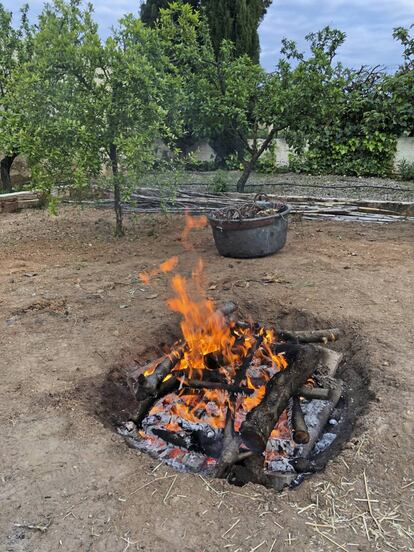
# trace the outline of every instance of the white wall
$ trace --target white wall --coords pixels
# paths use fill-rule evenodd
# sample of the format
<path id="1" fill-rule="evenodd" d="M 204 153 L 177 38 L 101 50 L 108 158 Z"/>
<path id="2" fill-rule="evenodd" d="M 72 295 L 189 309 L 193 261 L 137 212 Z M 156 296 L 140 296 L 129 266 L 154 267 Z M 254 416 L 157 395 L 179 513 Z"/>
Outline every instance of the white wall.
<path id="1" fill-rule="evenodd" d="M 395 168 L 398 164 L 403 158 L 412 164 L 414 161 L 414 137 L 401 137 L 397 143 L 397 149 L 395 159 Z M 30 178 L 30 174 L 28 170 L 25 158 L 20 155 L 13 164 L 11 175 L 13 185 L 18 186 L 27 182 Z M 193 153 L 196 159 L 203 162 L 210 161 L 214 161 L 215 157 L 214 151 L 206 141 L 202 141 L 193 148 Z M 276 163 L 279 166 L 285 166 L 289 164 L 289 148 L 285 140 L 281 138 L 276 140 L 276 149 L 275 147 Z M 157 142 L 156 146 L 159 157 L 171 155 L 171 151 L 161 142 Z"/>
<path id="2" fill-rule="evenodd" d="M 395 165 L 397 165 L 399 161 L 404 160 L 404 159 L 412 164 L 414 161 L 414 137 L 401 137 L 397 143 L 397 149 L 395 159 Z"/>

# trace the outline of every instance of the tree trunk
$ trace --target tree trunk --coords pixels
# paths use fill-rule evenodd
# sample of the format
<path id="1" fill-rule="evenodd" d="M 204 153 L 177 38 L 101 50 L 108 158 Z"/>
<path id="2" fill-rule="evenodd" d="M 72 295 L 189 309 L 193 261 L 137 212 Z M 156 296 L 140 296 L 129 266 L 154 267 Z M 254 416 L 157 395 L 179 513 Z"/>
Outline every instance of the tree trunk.
<path id="1" fill-rule="evenodd" d="M 267 137 L 262 144 L 261 147 L 252 154 L 251 158 L 245 166 L 242 174 L 240 178 L 237 183 L 237 191 L 243 193 L 247 182 L 249 178 L 251 173 L 255 167 L 257 162 L 263 153 L 268 149 L 276 134 L 276 130 L 272 129 Z"/>
<path id="2" fill-rule="evenodd" d="M 7 156 L 6 156 L 1 160 L 0 165 L 0 181 L 1 185 L 0 188 L 2 192 L 7 193 L 12 191 L 12 188 L 10 174 L 11 168 L 14 161 L 18 154 L 12 154 Z"/>
<path id="3" fill-rule="evenodd" d="M 110 158 L 112 167 L 114 192 L 114 207 L 116 218 L 116 222 L 115 235 L 118 237 L 123 237 L 125 233 L 123 225 L 123 218 L 121 200 L 121 192 L 119 178 L 119 173 L 117 153 L 117 148 L 115 144 L 111 144 L 110 149 Z"/>

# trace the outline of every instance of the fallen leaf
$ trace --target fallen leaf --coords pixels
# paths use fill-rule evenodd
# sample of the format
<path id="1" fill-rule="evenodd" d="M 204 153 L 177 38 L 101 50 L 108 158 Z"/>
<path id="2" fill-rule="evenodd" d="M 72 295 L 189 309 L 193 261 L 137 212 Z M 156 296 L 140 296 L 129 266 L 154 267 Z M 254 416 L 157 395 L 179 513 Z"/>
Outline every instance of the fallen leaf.
<path id="1" fill-rule="evenodd" d="M 148 296 L 144 297 L 147 299 L 154 299 L 158 297 L 158 294 L 153 294 Z"/>

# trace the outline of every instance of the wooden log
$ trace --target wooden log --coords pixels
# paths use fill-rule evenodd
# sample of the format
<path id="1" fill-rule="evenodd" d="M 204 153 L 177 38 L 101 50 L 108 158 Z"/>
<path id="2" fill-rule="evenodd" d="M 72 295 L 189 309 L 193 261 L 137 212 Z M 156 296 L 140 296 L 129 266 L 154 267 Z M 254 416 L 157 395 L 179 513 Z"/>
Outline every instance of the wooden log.
<path id="1" fill-rule="evenodd" d="M 229 395 L 231 403 L 227 411 L 222 453 L 216 469 L 216 477 L 221 478 L 227 477 L 232 466 L 238 461 L 241 442 L 241 436 L 234 431 L 234 417 L 235 401 L 237 396 L 234 392 Z M 263 342 L 263 335 L 258 335 L 254 344 L 251 347 L 241 366 L 238 370 L 234 379 L 234 385 L 238 387 L 246 376 L 246 373 L 253 359 L 255 354 Z"/>
<path id="2" fill-rule="evenodd" d="M 161 384 L 183 357 L 185 349 L 183 345 L 181 345 L 161 361 L 155 368 L 152 374 L 148 375 L 142 374 L 138 377 L 138 384 L 135 395 L 138 401 L 144 400 L 150 397 L 158 397 L 158 390 Z"/>
<path id="3" fill-rule="evenodd" d="M 265 449 L 271 433 L 276 425 L 279 418 L 288 405 L 290 398 L 296 394 L 298 389 L 303 386 L 316 369 L 320 360 L 321 352 L 311 345 L 304 345 L 298 348 L 298 353 L 295 360 L 283 371 L 276 374 L 267 385 L 265 397 L 259 406 L 258 406 L 248 414 L 241 427 L 240 433 L 245 444 L 252 450 L 263 452 Z"/>
<path id="4" fill-rule="evenodd" d="M 315 387 L 313 388 L 306 386 L 302 386 L 304 387 L 299 388 L 297 392 L 297 396 L 305 398 L 307 400 L 322 400 L 326 401 L 330 399 L 331 393 L 331 389 L 325 388 L 319 388 Z"/>
<path id="5" fill-rule="evenodd" d="M 307 331 L 290 331 L 279 329 L 275 329 L 276 336 L 282 339 L 290 341 L 295 341 L 301 343 L 326 343 L 335 341 L 339 338 L 342 333 L 340 329 L 336 328 L 332 328 L 330 329 L 317 330 Z"/>
<path id="6" fill-rule="evenodd" d="M 226 416 L 226 421 L 223 440 L 223 446 L 219 460 L 217 464 L 215 476 L 218 478 L 226 478 L 233 465 L 238 461 L 241 442 L 241 438 L 240 435 L 236 434 L 234 430 L 234 419 L 232 409 L 228 408 Z"/>
<path id="7" fill-rule="evenodd" d="M 139 402 L 138 407 L 131 419 L 135 423 L 138 428 L 141 428 L 143 421 L 150 411 L 156 402 L 165 396 L 173 392 L 179 388 L 179 382 L 176 377 L 172 377 L 161 384 L 156 397 L 148 397 L 143 400 Z"/>
<path id="8" fill-rule="evenodd" d="M 303 412 L 300 403 L 300 399 L 296 396 L 291 398 L 290 418 L 293 440 L 298 444 L 305 444 L 309 442 L 310 438 L 308 428 L 306 424 Z"/>
<path id="9" fill-rule="evenodd" d="M 262 344 L 263 342 L 263 335 L 257 335 L 255 343 L 251 347 L 247 355 L 243 361 L 241 366 L 237 370 L 236 375 L 234 379 L 234 385 L 239 387 L 246 376 L 246 373 L 252 361 L 255 354 Z"/>

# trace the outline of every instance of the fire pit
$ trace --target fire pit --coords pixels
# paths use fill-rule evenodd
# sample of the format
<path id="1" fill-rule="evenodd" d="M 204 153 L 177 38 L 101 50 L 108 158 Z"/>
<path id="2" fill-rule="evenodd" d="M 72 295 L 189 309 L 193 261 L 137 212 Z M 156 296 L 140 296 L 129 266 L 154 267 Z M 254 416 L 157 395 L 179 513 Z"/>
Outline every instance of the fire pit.
<path id="1" fill-rule="evenodd" d="M 215 311 L 210 302 L 189 305 L 182 278 L 176 277 L 174 286 L 179 296 L 171 301 L 171 306 L 181 312 L 185 309 L 187 313 L 182 325 L 184 339 L 174 345 L 167 355 L 146 365 L 135 364 L 130 370 L 129 385 L 139 404 L 133 419 L 118 429 L 132 446 L 157 458 L 176 469 L 225 478 L 238 486 L 252 481 L 277 490 L 301 480 L 304 473 L 314 471 L 317 456 L 335 440 L 336 420 L 331 419 L 343 392 L 342 382 L 335 377 L 342 355 L 319 344 L 335 341 L 341 333 L 336 329 L 308 332 L 290 332 L 266 328 L 236 320 L 236 305 L 229 303 Z M 331 430 L 325 429 L 330 419 Z"/>
<path id="2" fill-rule="evenodd" d="M 343 355 L 325 347 L 341 335 L 338 329 L 292 332 L 240 320 L 235 303 L 226 303 L 218 309 L 206 294 L 203 277 L 203 262 L 199 260 L 189 281 L 177 273 L 171 280 L 174 295 L 168 302 L 170 309 L 181 315 L 181 339 L 165 350 L 162 357 L 145 362 L 134 362 L 129 371 L 128 384 L 137 403 L 134 415 L 117 429 L 130 445 L 157 458 L 176 469 L 224 478 L 237 485 L 253 482 L 275 489 L 299 482 L 305 473 L 314 471 L 327 463 L 320 460 L 336 437 L 337 421 L 340 417 L 343 389 L 342 382 L 335 376 Z M 141 281 L 148 285 L 152 278 L 175 269 L 179 261 L 176 256 L 154 269 L 140 274 Z M 191 229 L 204 227 L 206 219 L 195 219 L 188 215 L 181 243 L 189 250 L 188 236 Z"/>

